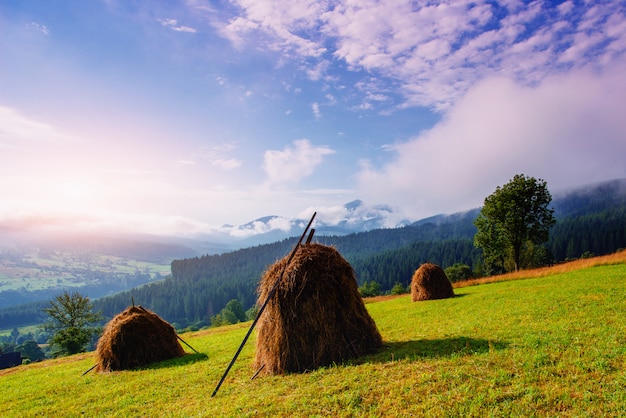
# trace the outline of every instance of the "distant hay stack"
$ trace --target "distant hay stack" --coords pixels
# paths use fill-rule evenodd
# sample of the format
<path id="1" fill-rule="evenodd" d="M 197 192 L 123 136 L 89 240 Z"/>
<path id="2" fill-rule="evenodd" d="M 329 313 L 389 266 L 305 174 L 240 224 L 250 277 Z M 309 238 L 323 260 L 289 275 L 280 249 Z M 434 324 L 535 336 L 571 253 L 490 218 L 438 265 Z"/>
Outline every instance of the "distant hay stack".
<path id="1" fill-rule="evenodd" d="M 376 351 L 382 346 L 382 338 L 373 320 L 367 311 L 359 293 L 354 271 L 350 265 L 334 248 L 317 244 L 306 244 L 299 248 L 277 287 L 276 292 L 259 319 L 257 332 L 255 368 L 263 368 L 263 373 L 273 375 L 297 372 L 304 372 Z M 258 291 L 260 301 L 265 301 L 272 287 L 277 281 L 287 262 L 287 257 L 269 267 L 262 277 Z"/>
<path id="2" fill-rule="evenodd" d="M 418 268 L 412 277 L 411 286 L 411 298 L 413 302 L 418 301 L 440 299 L 455 297 L 452 285 L 444 271 L 440 266 L 429 263 L 425 263 Z"/>
<path id="3" fill-rule="evenodd" d="M 174 328 L 154 313 L 140 306 L 133 306 L 120 313 L 107 324 L 96 348 L 97 360 L 96 370 L 102 372 L 135 369 L 153 363 L 183 356 L 185 352 L 179 342 Z"/>

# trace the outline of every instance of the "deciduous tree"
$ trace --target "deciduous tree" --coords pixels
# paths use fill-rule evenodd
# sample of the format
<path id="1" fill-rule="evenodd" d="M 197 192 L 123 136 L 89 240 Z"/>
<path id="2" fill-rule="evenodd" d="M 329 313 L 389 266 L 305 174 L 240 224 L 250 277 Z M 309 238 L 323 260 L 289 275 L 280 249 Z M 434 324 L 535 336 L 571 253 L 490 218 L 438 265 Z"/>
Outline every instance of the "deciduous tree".
<path id="1" fill-rule="evenodd" d="M 40 361 L 45 359 L 45 355 L 37 343 L 33 340 L 28 340 L 23 343 L 17 346 L 15 350 L 20 352 L 23 358 L 27 358 L 33 362 Z"/>
<path id="2" fill-rule="evenodd" d="M 495 192 L 485 199 L 484 205 L 475 222 L 478 231 L 475 236 L 474 241 L 476 246 L 482 248 L 486 266 L 491 266 L 488 270 L 500 268 L 504 270 L 507 257 L 512 260 L 514 270 L 519 271 L 523 248 L 528 242 L 537 245 L 546 242 L 549 237 L 549 230 L 555 223 L 554 210 L 549 207 L 552 199 L 551 195 L 544 180 L 528 177 L 523 174 L 518 174 L 508 183 L 501 187 L 497 187 Z"/>
<path id="3" fill-rule="evenodd" d="M 358 288 L 359 292 L 362 297 L 371 297 L 380 295 L 380 285 L 377 281 L 373 280 L 372 281 L 366 282 L 361 286 Z"/>
<path id="4" fill-rule="evenodd" d="M 467 280 L 473 277 L 473 273 L 470 266 L 460 263 L 455 263 L 455 264 L 443 270 L 444 271 L 449 280 L 453 283 L 461 281 Z"/>
<path id="5" fill-rule="evenodd" d="M 70 355 L 85 351 L 87 345 L 93 335 L 97 334 L 101 329 L 94 324 L 103 319 L 101 313 L 93 311 L 93 307 L 88 297 L 83 296 L 76 292 L 71 294 L 66 291 L 63 294 L 56 296 L 54 300 L 50 301 L 50 307 L 44 309 L 44 312 L 50 317 L 50 321 L 44 324 L 44 329 L 53 332 L 53 335 L 49 341 L 51 350 L 54 356 L 63 355 Z"/>

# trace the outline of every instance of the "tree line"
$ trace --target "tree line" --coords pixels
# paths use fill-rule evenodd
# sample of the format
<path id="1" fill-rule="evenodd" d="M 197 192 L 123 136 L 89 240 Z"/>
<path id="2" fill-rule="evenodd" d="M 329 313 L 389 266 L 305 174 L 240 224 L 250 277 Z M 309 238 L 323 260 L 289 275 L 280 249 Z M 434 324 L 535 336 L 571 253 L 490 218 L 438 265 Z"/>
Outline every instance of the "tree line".
<path id="1" fill-rule="evenodd" d="M 551 231 L 547 246 L 556 262 L 571 260 L 590 255 L 605 255 L 626 247 L 626 206 L 604 210 L 598 213 L 571 218 L 562 219 L 558 221 Z"/>

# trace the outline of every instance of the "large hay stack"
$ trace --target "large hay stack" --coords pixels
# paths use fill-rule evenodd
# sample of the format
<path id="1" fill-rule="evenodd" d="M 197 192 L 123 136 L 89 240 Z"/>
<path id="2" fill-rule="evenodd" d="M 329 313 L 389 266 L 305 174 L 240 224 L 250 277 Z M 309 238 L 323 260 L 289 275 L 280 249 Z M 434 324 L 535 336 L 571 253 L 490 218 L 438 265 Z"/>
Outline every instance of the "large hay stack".
<path id="1" fill-rule="evenodd" d="M 376 351 L 382 346 L 382 338 L 373 320 L 367 311 L 359 293 L 354 271 L 350 265 L 334 248 L 317 244 L 306 244 L 299 248 L 277 287 L 276 293 L 268 303 L 258 322 L 255 367 L 259 369 L 263 366 L 263 373 L 272 375 L 296 372 L 304 372 Z M 273 265 L 264 273 L 259 286 L 259 303 L 265 301 L 272 287 L 277 281 L 287 262 L 286 257 Z"/>
<path id="2" fill-rule="evenodd" d="M 183 356 L 185 352 L 179 342 L 174 328 L 154 313 L 140 306 L 133 306 L 120 313 L 107 324 L 96 348 L 97 360 L 96 370 L 100 372 L 133 369 L 156 362 Z"/>
<path id="3" fill-rule="evenodd" d="M 425 263 L 418 268 L 412 277 L 411 286 L 411 298 L 413 302 L 418 301 L 450 298 L 455 296 L 452 285 L 450 281 L 441 267 L 437 265 L 429 263 Z"/>

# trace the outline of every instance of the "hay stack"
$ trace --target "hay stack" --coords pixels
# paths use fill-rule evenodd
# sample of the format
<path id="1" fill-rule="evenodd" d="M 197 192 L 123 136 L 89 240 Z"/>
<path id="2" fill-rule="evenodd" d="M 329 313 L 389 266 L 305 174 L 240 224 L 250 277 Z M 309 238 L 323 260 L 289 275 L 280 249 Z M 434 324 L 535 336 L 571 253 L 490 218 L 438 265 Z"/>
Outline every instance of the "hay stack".
<path id="1" fill-rule="evenodd" d="M 418 301 L 450 298 L 455 296 L 452 285 L 444 271 L 440 266 L 429 263 L 425 263 L 418 268 L 412 277 L 411 286 L 411 297 L 413 302 Z"/>
<path id="2" fill-rule="evenodd" d="M 334 248 L 317 244 L 306 244 L 299 248 L 277 288 L 276 292 L 259 319 L 257 333 L 255 368 L 263 368 L 263 373 L 273 375 L 294 372 L 303 372 L 373 352 L 382 346 L 382 338 L 373 320 L 368 313 L 359 293 L 354 271 L 350 265 Z M 272 265 L 264 274 L 259 285 L 259 303 L 264 302 L 286 265 L 287 257 Z"/>
<path id="3" fill-rule="evenodd" d="M 154 313 L 140 306 L 133 306 L 114 317 L 106 326 L 102 335 L 97 344 L 96 352 L 98 361 L 96 371 L 108 371 L 134 369 L 152 363 L 183 356 L 185 353 L 179 342 L 174 328 Z"/>

